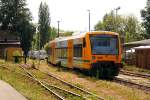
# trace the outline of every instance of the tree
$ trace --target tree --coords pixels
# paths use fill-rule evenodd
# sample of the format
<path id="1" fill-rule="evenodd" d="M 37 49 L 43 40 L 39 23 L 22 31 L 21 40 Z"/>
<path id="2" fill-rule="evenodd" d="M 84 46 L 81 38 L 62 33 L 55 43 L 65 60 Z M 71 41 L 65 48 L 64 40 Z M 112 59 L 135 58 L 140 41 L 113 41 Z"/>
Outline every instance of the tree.
<path id="1" fill-rule="evenodd" d="M 100 20 L 95 26 L 95 30 L 104 30 L 104 27 L 102 22 Z"/>
<path id="2" fill-rule="evenodd" d="M 128 42 L 140 40 L 144 39 L 143 34 L 144 36 L 144 31 L 142 30 L 142 26 L 141 25 L 136 18 L 137 17 L 131 16 L 127 16 L 126 19 L 125 23 L 126 22 L 125 32 L 126 36 L 126 42 Z"/>
<path id="3" fill-rule="evenodd" d="M 21 46 L 24 52 L 24 55 L 27 56 L 29 49 L 30 49 L 33 37 L 33 33 L 35 32 L 35 27 L 27 21 L 24 21 L 23 24 L 22 24 L 19 26 L 24 28 L 17 31 L 20 33 L 20 38 Z"/>
<path id="4" fill-rule="evenodd" d="M 102 21 L 99 21 L 95 26 L 95 30 L 100 30 L 111 31 L 121 33 L 123 32 L 125 25 L 126 27 L 125 21 L 126 20 L 122 17 L 118 15 L 116 16 L 112 10 L 109 14 L 105 14 Z"/>
<path id="5" fill-rule="evenodd" d="M 32 42 L 32 50 L 38 50 L 39 48 L 39 37 L 40 33 L 38 32 L 34 34 Z M 57 29 L 53 27 L 49 27 L 50 39 L 51 40 L 52 40 L 56 38 L 57 30 Z M 45 46 L 49 41 L 44 45 L 45 48 Z"/>
<path id="6" fill-rule="evenodd" d="M 57 34 L 57 29 L 54 27 L 49 27 L 50 35 L 50 40 L 52 40 L 56 38 Z"/>
<path id="7" fill-rule="evenodd" d="M 10 24 L 12 28 L 11 29 L 12 33 L 17 33 L 17 34 L 20 38 L 21 46 L 24 52 L 25 57 L 26 57 L 29 50 L 31 46 L 31 42 L 33 37 L 33 33 L 35 32 L 35 28 L 33 24 L 31 23 L 32 19 L 31 14 L 29 10 L 26 6 L 26 0 L 0 0 L 0 22 L 2 25 L 2 29 L 4 30 L 8 29 L 8 27 Z"/>
<path id="8" fill-rule="evenodd" d="M 143 19 L 143 25 L 146 30 L 146 38 L 150 38 L 150 0 L 147 0 L 147 2 L 146 7 L 142 10 L 141 11 L 141 15 Z"/>
<path id="9" fill-rule="evenodd" d="M 12 18 L 14 14 L 13 12 L 12 14 L 13 9 L 10 8 L 13 8 L 13 0 L 12 1 L 10 0 L 0 0 L 0 21 L 2 25 L 2 29 L 5 30 L 8 28 L 9 23 L 10 23 Z"/>
<path id="10" fill-rule="evenodd" d="M 124 38 L 126 42 L 129 42 L 143 39 L 143 31 L 141 27 L 141 26 L 136 18 L 136 17 L 129 15 L 131 16 L 122 16 L 118 15 L 116 16 L 112 10 L 111 13 L 107 14 L 104 15 L 103 20 L 98 22 L 95 26 L 95 30 L 100 30 L 109 31 L 118 32 L 122 38 L 121 37 L 123 43 L 124 42 Z"/>
<path id="11" fill-rule="evenodd" d="M 39 48 L 39 34 L 41 33 L 38 32 L 34 34 L 32 42 L 32 50 L 38 50 Z"/>
<path id="12" fill-rule="evenodd" d="M 23 21 L 24 20 L 31 21 L 32 19 L 31 14 L 28 8 L 26 8 L 26 0 L 0 0 L 1 4 L 0 5 L 0 21 L 2 24 L 2 29 L 5 29 L 3 30 L 7 29 L 7 28 L 10 24 L 13 28 L 12 27 L 13 31 L 17 31 L 16 30 L 17 25 Z"/>
<path id="13" fill-rule="evenodd" d="M 41 49 L 44 45 L 44 44 L 50 40 L 50 33 L 48 32 L 50 32 L 49 28 L 50 24 L 50 19 L 49 8 L 47 4 L 45 2 L 43 5 L 42 1 L 39 8 L 39 20 L 38 24 L 39 24 L 38 30 L 40 34 L 40 47 Z"/>
<path id="14" fill-rule="evenodd" d="M 61 33 L 60 36 L 71 36 L 73 33 L 73 31 L 65 31 Z"/>

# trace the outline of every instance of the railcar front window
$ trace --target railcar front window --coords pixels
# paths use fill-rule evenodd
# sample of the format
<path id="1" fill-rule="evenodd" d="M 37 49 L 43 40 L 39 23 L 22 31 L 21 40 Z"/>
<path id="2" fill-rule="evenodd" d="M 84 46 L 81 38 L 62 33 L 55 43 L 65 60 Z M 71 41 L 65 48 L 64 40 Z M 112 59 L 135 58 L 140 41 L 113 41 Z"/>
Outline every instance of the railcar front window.
<path id="1" fill-rule="evenodd" d="M 105 34 L 100 34 L 98 35 L 91 35 L 90 38 L 91 42 L 91 46 L 92 54 L 114 54 L 112 55 L 118 54 L 119 50 L 118 52 L 118 46 L 119 48 L 118 44 L 118 40 L 117 36 Z"/>

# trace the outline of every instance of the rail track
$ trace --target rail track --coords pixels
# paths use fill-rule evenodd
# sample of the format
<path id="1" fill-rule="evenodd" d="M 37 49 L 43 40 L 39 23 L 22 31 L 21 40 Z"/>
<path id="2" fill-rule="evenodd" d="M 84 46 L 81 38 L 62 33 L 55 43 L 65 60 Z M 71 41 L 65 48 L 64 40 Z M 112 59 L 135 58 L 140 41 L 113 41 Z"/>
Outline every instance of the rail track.
<path id="1" fill-rule="evenodd" d="M 50 92 L 54 95 L 59 99 L 61 100 L 65 100 L 65 98 L 64 98 L 53 91 L 48 87 L 44 84 L 43 83 L 43 82 L 34 77 L 32 74 L 20 66 L 20 68 L 21 68 L 26 72 L 24 73 L 16 72 L 7 67 L 6 67 L 3 65 L 0 66 L 0 67 L 10 71 L 13 72 L 14 72 L 20 75 L 21 73 L 21 75 L 29 78 L 37 82 L 38 83 L 44 88 Z"/>
<path id="2" fill-rule="evenodd" d="M 39 84 L 48 91 L 54 95 L 57 99 L 62 100 L 104 100 L 104 98 L 98 96 L 88 91 L 74 85 L 63 80 L 62 80 L 50 73 L 44 73 L 51 77 L 68 86 L 77 90 L 81 91 L 80 93 L 76 93 L 76 92 L 65 89 L 59 86 L 50 84 L 47 82 L 39 79 L 32 73 L 21 65 L 18 66 L 21 68 L 21 72 L 17 72 L 15 73 L 20 74 L 33 80 Z M 12 72 L 16 72 L 15 71 L 5 66 L 5 63 L 4 65 L 0 65 L 0 67 L 10 71 Z M 83 95 L 80 95 L 81 94 Z"/>
<path id="3" fill-rule="evenodd" d="M 150 79 L 150 74 L 145 74 L 132 72 L 123 70 L 121 70 L 120 73 L 121 74 L 132 76 L 144 78 Z"/>
<path id="4" fill-rule="evenodd" d="M 123 84 L 130 87 L 139 89 L 144 91 L 144 92 L 149 94 L 150 92 L 150 86 L 146 86 L 141 84 L 139 84 L 129 81 L 119 78 L 117 78 L 117 77 L 113 80 L 118 83 Z M 68 85 L 70 85 L 68 86 L 75 88 L 73 87 L 80 89 L 78 90 L 85 91 L 87 93 L 93 95 L 94 95 L 100 99 L 102 98 L 100 98 L 96 95 L 91 93 L 88 93 L 89 92 L 79 87 L 73 85 L 57 77 L 51 73 L 47 73 L 49 76 L 54 78 Z M 126 75 L 140 77 L 141 76 L 143 78 L 148 78 L 150 77 L 146 74 L 142 74 L 142 75 L 137 73 L 136 75 L 136 73 L 134 74 L 135 73 L 129 74 L 129 71 L 128 74 L 124 74 Z M 121 73 L 122 75 L 122 70 Z"/>
<path id="5" fill-rule="evenodd" d="M 61 88 L 59 84 L 57 82 L 57 86 L 56 83 L 54 84 L 49 84 L 48 82 L 40 80 L 35 77 L 36 76 L 30 73 L 32 72 L 30 72 L 21 66 L 20 66 L 30 77 L 31 78 L 35 80 L 43 87 L 52 93 L 61 100 L 67 100 L 67 98 L 68 95 L 71 95 L 72 98 L 68 99 L 68 100 L 72 100 L 75 96 L 77 98 L 75 99 L 84 100 L 104 100 L 104 98 L 98 96 L 88 91 L 74 85 L 63 80 L 62 80 L 51 73 L 49 71 L 48 73 L 44 72 L 42 73 L 46 74 L 52 78 L 54 79 L 56 79 L 52 81 L 55 82 L 57 80 L 58 81 L 64 84 L 65 85 L 69 86 L 71 88 L 75 89 L 76 91 L 80 91 L 80 93 L 77 93 L 71 90 L 72 89 L 67 89 Z"/>
<path id="6" fill-rule="evenodd" d="M 47 73 L 45 74 L 47 74 L 51 77 L 57 80 L 70 87 L 80 91 L 81 92 L 85 95 L 89 95 L 87 96 L 86 97 L 86 98 L 90 96 L 96 97 L 98 100 L 104 100 L 104 98 L 97 96 L 99 95 L 93 94 L 93 93 L 79 87 L 75 85 L 65 81 L 57 77 L 53 74 L 49 72 Z"/>
<path id="7" fill-rule="evenodd" d="M 133 82 L 129 80 L 123 79 L 124 78 L 115 77 L 114 80 L 116 82 L 122 84 L 126 86 L 128 86 L 132 88 L 136 88 L 144 91 L 144 92 L 149 94 L 150 92 L 150 84 L 149 86 L 137 83 Z M 131 75 L 131 74 L 128 76 L 133 76 L 135 75 Z M 127 75 L 129 74 L 124 74 Z M 136 77 L 137 77 L 137 76 L 136 75 Z M 145 77 L 144 76 L 144 78 L 145 78 Z"/>
<path id="8" fill-rule="evenodd" d="M 126 79 L 116 77 L 114 81 L 115 81 L 128 86 L 131 87 L 136 88 L 142 90 L 146 93 L 150 93 L 150 85 L 146 85 L 137 83 L 131 81 L 125 80 Z M 123 70 L 121 70 L 120 73 L 122 75 L 127 75 L 128 76 L 140 78 L 150 80 L 150 74 L 144 74 L 132 72 Z"/>

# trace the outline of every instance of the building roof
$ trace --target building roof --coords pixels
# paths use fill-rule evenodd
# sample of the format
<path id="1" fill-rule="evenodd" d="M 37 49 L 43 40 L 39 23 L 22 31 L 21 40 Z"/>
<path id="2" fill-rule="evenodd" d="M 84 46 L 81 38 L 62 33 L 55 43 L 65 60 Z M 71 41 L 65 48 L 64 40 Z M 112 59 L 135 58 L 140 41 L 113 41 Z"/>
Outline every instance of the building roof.
<path id="1" fill-rule="evenodd" d="M 150 46 L 140 46 L 138 47 L 134 47 L 134 49 L 150 49 Z"/>
<path id="2" fill-rule="evenodd" d="M 0 41 L 0 45 L 17 45 L 15 44 L 20 45 L 20 42 L 7 42 L 1 43 Z"/>
<path id="3" fill-rule="evenodd" d="M 136 41 L 123 44 L 126 46 L 131 45 L 144 45 L 142 46 L 146 45 L 150 45 L 150 39 L 144 39 L 146 40 Z"/>
<path id="4" fill-rule="evenodd" d="M 5 30 L 4 32 L 4 30 L 0 30 L 0 40 L 19 40 L 19 37 L 10 32 L 9 30 Z"/>

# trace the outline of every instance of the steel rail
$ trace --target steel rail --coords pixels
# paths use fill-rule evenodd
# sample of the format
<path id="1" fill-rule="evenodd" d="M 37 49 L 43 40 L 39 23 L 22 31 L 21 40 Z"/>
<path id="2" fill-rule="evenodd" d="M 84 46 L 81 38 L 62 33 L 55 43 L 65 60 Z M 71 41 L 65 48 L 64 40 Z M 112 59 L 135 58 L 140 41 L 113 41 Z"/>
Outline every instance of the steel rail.
<path id="1" fill-rule="evenodd" d="M 39 80 L 36 78 L 35 77 L 34 75 L 33 75 L 24 68 L 22 66 L 18 66 L 21 68 L 30 76 L 43 87 L 47 90 L 53 94 L 61 100 L 65 100 L 66 99 L 55 92 L 53 91 L 44 84 Z"/>
<path id="2" fill-rule="evenodd" d="M 138 73 L 127 71 L 121 70 L 120 73 L 121 74 L 133 76 L 138 77 L 150 79 L 150 74 L 146 74 Z"/>
<path id="3" fill-rule="evenodd" d="M 42 83 L 47 85 L 44 86 L 48 85 L 47 86 L 63 91 L 66 92 L 70 94 L 84 99 L 89 99 L 87 98 L 82 96 L 71 91 L 67 90 L 64 89 L 54 85 L 50 85 L 50 84 L 44 81 L 41 81 L 40 79 L 40 85 Z M 24 71 L 24 72 L 28 73 L 26 74 L 25 74 L 17 72 L 16 73 L 20 74 L 29 78 L 37 82 L 37 80 L 34 75 L 33 75 L 30 73 L 25 72 L 27 71 L 28 70 Z M 0 65 L 0 67 L 2 67 L 8 70 L 10 70 L 8 67 L 4 67 L 4 65 Z M 11 70 L 13 73 L 14 71 Z M 23 67 L 22 69 L 24 70 Z"/>
<path id="4" fill-rule="evenodd" d="M 71 91 L 69 91 L 54 85 L 50 85 L 50 84 L 44 81 L 39 80 L 41 81 L 41 83 L 45 84 L 50 87 L 52 87 L 60 90 L 71 94 L 72 95 L 86 99 L 88 98 L 82 97 L 82 96 Z M 24 76 L 31 78 L 32 80 L 36 80 L 34 78 L 29 75 L 24 74 L 20 73 L 18 74 L 22 74 Z"/>
<path id="5" fill-rule="evenodd" d="M 121 78 L 115 78 L 114 81 L 116 81 L 118 84 L 118 82 L 122 84 L 128 85 L 128 86 L 132 87 L 143 90 L 144 91 L 147 93 L 150 93 L 150 86 L 147 86 L 139 84 L 129 81 L 125 80 Z"/>
<path id="6" fill-rule="evenodd" d="M 87 98 L 83 97 L 82 96 L 71 91 L 69 91 L 67 90 L 54 85 L 51 85 L 45 82 L 42 82 L 48 86 L 58 89 L 71 94 L 75 96 L 81 97 L 86 99 Z"/>
<path id="7" fill-rule="evenodd" d="M 47 72 L 49 73 L 44 72 L 44 73 L 49 75 L 49 76 L 54 78 L 54 79 L 58 80 L 63 83 L 69 86 L 77 89 L 87 94 L 94 96 L 100 100 L 104 100 L 104 98 L 100 97 L 97 95 L 90 92 L 79 87 L 72 84 L 61 79 L 52 74 L 53 73 Z"/>
<path id="8" fill-rule="evenodd" d="M 43 81 L 39 80 L 36 78 L 35 77 L 34 75 L 33 75 L 28 71 L 24 68 L 21 66 L 23 65 L 19 65 L 20 69 L 21 68 L 29 75 L 27 75 L 20 73 L 18 74 L 21 74 L 34 80 L 39 83 L 39 84 L 50 92 L 57 96 L 62 100 L 66 100 L 58 94 L 54 92 L 50 89 L 46 86 L 48 86 L 61 90 L 69 93 L 75 96 L 81 97 L 84 99 L 89 99 L 87 97 L 83 97 L 82 96 L 71 91 L 66 90 L 54 85 L 51 85 Z M 104 100 L 104 98 L 100 97 L 99 96 L 88 91 L 76 86 L 61 79 L 55 76 L 50 73 L 45 73 L 45 72 L 43 73 L 47 74 L 55 79 L 56 79 L 69 86 L 77 89 L 81 91 L 90 95 L 94 96 L 100 100 Z M 4 67 L 8 69 L 10 68 Z"/>
<path id="9" fill-rule="evenodd" d="M 32 80 L 33 78 L 33 77 L 37 80 L 46 85 L 50 87 L 52 87 L 56 89 L 58 89 L 62 91 L 66 92 L 70 94 L 84 99 L 89 99 L 87 98 L 73 92 L 59 87 L 54 85 L 50 85 L 50 84 L 44 81 L 39 80 L 36 78 L 35 77 L 33 74 L 29 73 L 28 73 L 30 77 L 31 75 Z M 26 71 L 27 71 L 27 70 L 26 69 Z"/>

